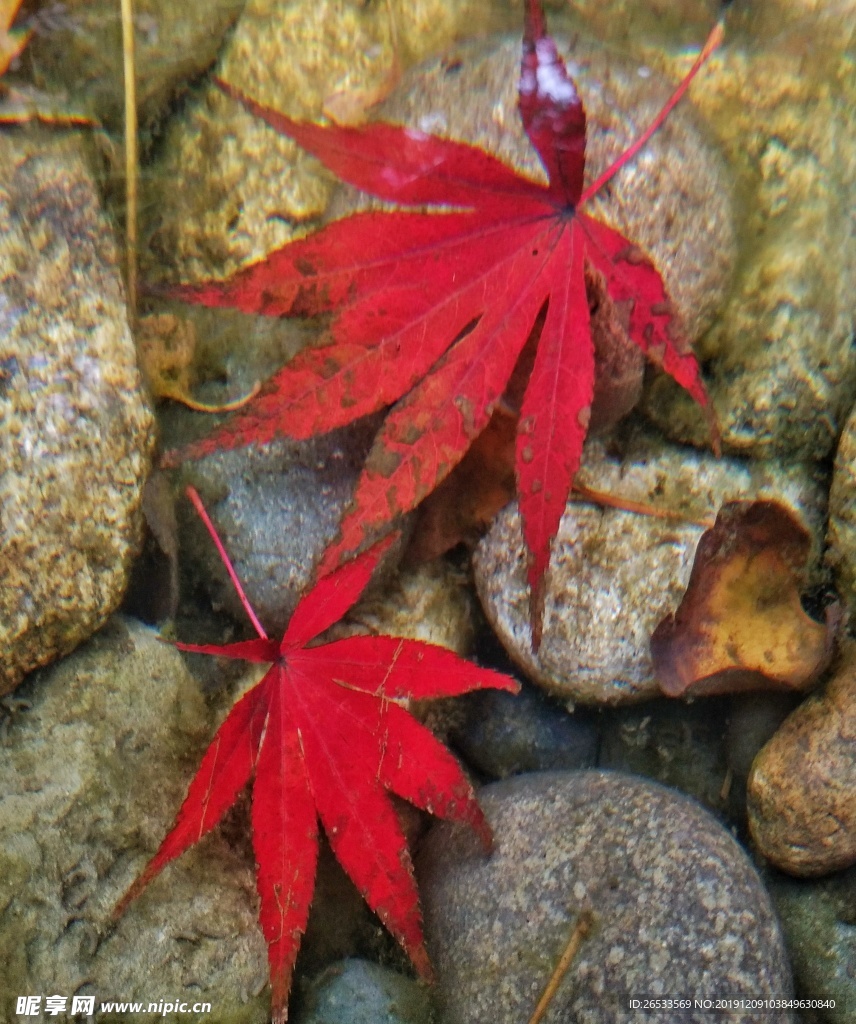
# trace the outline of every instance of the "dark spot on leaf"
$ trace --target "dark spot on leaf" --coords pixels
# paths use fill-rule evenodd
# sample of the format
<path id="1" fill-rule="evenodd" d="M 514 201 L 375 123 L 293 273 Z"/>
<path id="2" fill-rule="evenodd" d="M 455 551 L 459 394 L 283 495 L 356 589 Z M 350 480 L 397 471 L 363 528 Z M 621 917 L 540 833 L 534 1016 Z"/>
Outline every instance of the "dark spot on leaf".
<path id="1" fill-rule="evenodd" d="M 623 261 L 636 265 L 643 263 L 648 262 L 647 257 L 641 248 L 635 245 L 630 244 L 617 252 L 614 257 L 613 262 Z"/>
<path id="2" fill-rule="evenodd" d="M 472 401 L 467 396 L 458 395 L 454 400 L 454 404 L 460 413 L 463 423 L 465 432 L 470 436 L 475 435 L 474 409 Z"/>
<path id="3" fill-rule="evenodd" d="M 377 474 L 387 479 L 391 477 L 398 468 L 402 460 L 401 454 L 387 448 L 382 444 L 378 444 L 371 453 L 366 466 L 367 471 Z"/>
<path id="4" fill-rule="evenodd" d="M 422 437 L 422 431 L 416 424 L 411 422 L 406 425 L 399 434 L 399 439 L 401 443 L 410 446 L 414 445 Z"/>
<path id="5" fill-rule="evenodd" d="M 326 380 L 331 378 L 341 371 L 341 366 L 337 360 L 331 357 L 327 357 L 324 361 L 320 368 L 320 375 Z"/>

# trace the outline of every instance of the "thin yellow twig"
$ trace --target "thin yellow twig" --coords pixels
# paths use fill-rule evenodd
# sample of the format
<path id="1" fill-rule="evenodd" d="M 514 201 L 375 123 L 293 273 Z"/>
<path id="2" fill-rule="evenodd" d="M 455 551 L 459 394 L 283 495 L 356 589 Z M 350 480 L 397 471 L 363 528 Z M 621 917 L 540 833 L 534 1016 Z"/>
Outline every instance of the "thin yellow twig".
<path id="1" fill-rule="evenodd" d="M 574 927 L 564 950 L 546 986 L 532 1015 L 527 1024 L 539 1024 L 543 1017 L 579 949 L 591 930 L 594 922 L 594 915 L 591 909 L 585 909 L 580 914 Z"/>
<path id="2" fill-rule="evenodd" d="M 138 122 L 137 115 L 134 34 L 132 0 L 121 0 L 121 12 L 123 48 L 125 115 L 126 226 L 126 269 L 129 315 L 131 322 L 135 322 L 137 303 L 137 268 L 138 154 Z"/>

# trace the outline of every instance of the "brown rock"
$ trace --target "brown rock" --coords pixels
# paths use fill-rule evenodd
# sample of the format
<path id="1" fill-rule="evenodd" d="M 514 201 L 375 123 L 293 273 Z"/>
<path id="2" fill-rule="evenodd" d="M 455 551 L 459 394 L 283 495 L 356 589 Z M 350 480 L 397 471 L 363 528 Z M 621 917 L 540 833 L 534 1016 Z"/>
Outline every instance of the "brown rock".
<path id="1" fill-rule="evenodd" d="M 185 107 L 170 128 L 150 180 L 145 233 L 151 238 L 151 252 L 160 265 L 151 269 L 156 276 L 168 269 L 184 280 L 227 276 L 245 262 L 260 258 L 321 222 L 335 180 L 308 154 L 210 85 Z M 333 95 L 381 93 L 394 68 L 398 46 L 406 59 L 417 59 L 446 46 L 464 31 L 477 31 L 490 21 L 476 0 L 411 0 L 405 5 L 388 5 L 352 0 L 252 0 L 246 4 L 217 66 L 217 74 L 260 102 L 295 117 L 318 118 Z"/>
<path id="2" fill-rule="evenodd" d="M 852 289 L 856 268 L 852 207 L 856 175 L 856 137 L 852 129 L 852 112 L 856 96 L 856 76 L 852 75 L 853 0 L 833 4 L 777 0 L 751 12 L 734 9 L 726 44 L 710 63 L 692 96 L 722 145 L 741 195 L 740 256 L 731 292 L 715 323 L 695 347 L 706 363 L 709 394 L 718 415 L 725 449 L 764 458 L 787 452 L 821 460 L 831 452 L 856 393 L 856 352 L 852 344 L 854 325 Z M 660 375 L 645 402 L 647 412 L 672 438 L 704 445 L 705 437 L 691 403 Z"/>
<path id="3" fill-rule="evenodd" d="M 140 537 L 142 491 L 152 439 L 152 417 L 138 372 L 112 232 L 99 207 L 99 198 L 78 136 L 35 132 L 0 136 L 0 552 L 0 693 L 9 691 L 30 670 L 68 652 L 102 625 L 121 599 Z"/>
<path id="4" fill-rule="evenodd" d="M 65 0 L 60 4 L 41 4 L 32 18 L 34 31 L 21 70 L 31 69 L 37 83 L 52 92 L 61 89 L 77 101 L 82 101 L 111 130 L 122 130 L 124 115 L 124 65 L 119 5 L 112 0 Z M 175 95 L 213 63 L 223 39 L 243 6 L 245 0 L 206 0 L 202 2 L 175 3 L 171 0 L 134 0 L 134 11 L 138 113 L 143 125 L 155 124 Z"/>
<path id="5" fill-rule="evenodd" d="M 842 665 L 823 693 L 810 698 L 787 719 L 754 760 L 748 783 L 748 809 L 750 830 L 763 855 L 788 873 L 804 876 L 820 875 L 856 864 L 856 648 L 850 647 Z"/>

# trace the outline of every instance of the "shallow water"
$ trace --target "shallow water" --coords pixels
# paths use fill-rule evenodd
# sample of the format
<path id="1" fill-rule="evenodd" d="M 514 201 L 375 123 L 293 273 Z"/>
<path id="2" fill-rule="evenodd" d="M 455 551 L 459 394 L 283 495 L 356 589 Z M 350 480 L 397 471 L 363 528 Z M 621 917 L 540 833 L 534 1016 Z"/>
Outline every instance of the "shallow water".
<path id="1" fill-rule="evenodd" d="M 727 12 L 725 42 L 690 90 L 698 131 L 717 152 L 732 222 L 726 269 L 684 315 L 688 321 L 703 307 L 693 341 L 722 431 L 724 452 L 744 478 L 762 464 L 787 477 L 786 498 L 805 503 L 814 547 L 809 570 L 814 608 L 856 604 L 856 545 L 850 538 L 849 454 L 832 463 L 855 398 L 856 128 L 856 9 L 851 2 L 735 3 Z M 258 99 L 295 116 L 318 117 L 325 108 L 354 119 L 369 113 L 421 61 L 443 55 L 448 69 L 497 32 L 519 36 L 520 4 L 449 1 L 291 4 L 229 0 L 176 7 L 151 0 L 135 9 L 140 130 L 140 316 L 157 312 L 187 318 L 197 332 L 186 383 L 196 397 L 214 403 L 240 398 L 318 333 L 318 322 L 280 323 L 166 302 L 146 293 L 146 283 L 222 277 L 323 222 L 335 183 L 316 164 L 229 101 L 209 83 L 212 70 Z M 607 697 L 580 711 L 573 673 L 539 664 L 525 682 L 533 697 L 525 721 L 492 708 L 471 701 L 432 722 L 459 751 L 473 750 L 478 783 L 522 770 L 586 765 L 597 745 L 597 765 L 660 780 L 701 800 L 750 849 L 744 780 L 752 757 L 795 703 L 793 697 L 699 699 L 690 705 L 658 699 L 612 708 Z M 124 218 L 122 48 L 118 5 L 87 2 L 25 4 L 16 22 L 34 33 L 2 82 L 41 93 L 37 108 L 85 110 L 103 125 L 81 133 L 121 250 Z M 280 565 L 329 542 L 313 521 L 312 498 L 299 502 L 283 489 L 287 470 L 311 496 L 317 459 L 325 460 L 316 490 L 327 520 L 341 513 L 340 486 L 326 481 L 332 467 L 359 462 L 364 449 L 344 441 L 329 455 L 284 453 L 211 461 L 183 474 L 203 489 L 249 591 L 291 587 L 289 609 L 304 583 Z M 97 835 L 79 856 L 89 886 L 77 905 L 54 893 L 54 866 L 28 874 L 16 852 L 15 914 L 26 914 L 33 953 L 0 979 L 6 1005 L 26 991 L 90 992 L 100 943 L 115 941 L 105 913 L 168 827 L 172 806 L 155 827 L 146 820 L 103 847 Z M 230 1020 L 264 1020 L 265 949 L 254 928 L 252 861 L 245 807 L 239 807 L 181 885 L 188 901 L 197 877 L 210 881 L 225 857 L 229 906 L 244 930 L 240 955 L 218 946 L 206 962 L 204 920 L 217 921 L 215 886 L 203 893 L 189 938 L 170 917 L 169 876 L 125 933 L 128 952 L 115 952 L 129 999 L 136 932 L 143 951 L 153 935 L 166 934 L 192 985 L 204 989 L 208 969 L 229 989 L 223 958 L 240 960 L 242 991 Z M 224 642 L 248 636 L 206 539 L 181 507 L 176 527 L 169 498 L 149 519 L 127 609 L 187 642 Z M 674 83 L 687 71 L 721 6 L 701 0 L 666 3 L 582 1 L 546 5 L 551 32 L 569 40 L 569 61 L 594 38 L 637 72 L 641 90 L 657 74 Z M 471 644 L 483 661 L 523 676 L 532 662 L 525 615 L 510 597 L 509 622 L 491 629 L 476 603 L 468 552 L 459 548 L 445 561 L 437 598 L 426 580 L 404 574 L 380 586 L 379 604 L 356 617 L 373 630 L 442 630 L 461 619 L 447 643 Z M 661 373 L 647 383 L 640 410 L 610 433 L 590 465 L 638 501 L 660 499 L 670 483 L 636 484 L 640 463 L 681 458 L 682 445 L 707 446 L 706 426 L 696 410 Z M 321 967 L 356 954 L 407 970 L 407 960 L 362 906 L 327 854 L 327 862 L 294 985 L 298 1006 Z M 782 881 L 766 870 L 790 937 L 828 928 L 838 943 L 828 963 L 790 940 L 798 993 L 855 1002 L 856 935 L 844 911 L 806 911 L 824 883 Z M 187 662 L 209 704 L 184 709 L 188 758 L 166 745 L 162 768 L 178 793 L 194 770 L 208 734 L 247 681 L 199 658 Z M 621 613 L 637 615 L 633 594 L 610 591 L 609 550 L 614 512 L 603 512 L 587 542 L 608 567 L 592 605 L 619 609 L 616 620 L 591 626 L 591 651 L 622 632 Z M 682 249 L 713 232 L 711 209 L 677 185 L 677 204 L 694 210 L 688 227 L 658 204 L 641 212 L 662 227 L 679 275 Z M 156 405 L 161 449 L 206 432 L 211 418 L 159 401 Z M 513 93 L 504 107 L 483 91 L 451 100 L 483 111 L 469 128 L 496 131 L 516 121 Z M 38 921 L 41 898 L 86 924 L 93 949 Z M 564 589 L 556 566 L 547 615 L 579 621 L 578 576 Z M 23 706 L 10 705 L 4 743 L 24 742 L 18 712 L 40 707 L 40 672 L 24 684 Z M 704 468 L 687 487 L 687 503 L 701 515 L 717 512 Z M 23 153 L 63 126 L 0 128 Z M 7 337 L 17 328 L 0 289 L 0 400 L 4 397 Z M 258 515 L 288 505 L 291 554 L 284 556 L 275 515 Z M 632 206 L 634 170 L 608 197 Z M 541 950 L 531 956 L 532 985 L 546 980 Z M 96 822 L 103 792 L 78 796 Z M 852 873 L 830 874 L 831 882 L 853 897 Z M 678 547 L 673 535 L 650 542 L 640 533 L 631 543 Z M 579 729 L 580 759 L 569 749 L 568 723 Z M 526 555 L 503 539 L 500 554 L 523 561 Z M 656 693 L 645 644 L 636 642 L 652 689 Z M 42 849 L 39 819 L 29 826 L 34 849 Z M 490 587 L 479 580 L 488 619 L 501 616 L 484 596 Z M 856 771 L 846 753 L 832 775 Z M 175 700 L 194 702 L 184 681 Z M 62 863 L 56 875 L 64 881 L 75 865 Z M 562 700 L 536 692 L 536 681 Z"/>

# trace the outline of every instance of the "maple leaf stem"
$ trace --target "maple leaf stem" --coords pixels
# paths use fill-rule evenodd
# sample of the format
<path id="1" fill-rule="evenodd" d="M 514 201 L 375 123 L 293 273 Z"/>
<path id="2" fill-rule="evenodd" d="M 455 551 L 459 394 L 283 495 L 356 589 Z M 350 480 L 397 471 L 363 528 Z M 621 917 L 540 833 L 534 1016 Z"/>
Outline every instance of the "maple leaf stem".
<path id="1" fill-rule="evenodd" d="M 193 486 L 189 485 L 186 488 L 186 493 L 206 527 L 213 541 L 237 592 L 241 602 L 249 617 L 260 639 L 269 640 L 269 639 L 248 600 L 239 578 L 206 510 L 198 493 Z"/>
<path id="2" fill-rule="evenodd" d="M 649 126 L 622 154 L 616 161 L 587 188 L 581 194 L 578 205 L 581 205 L 593 196 L 626 164 L 641 150 L 666 119 L 681 99 L 692 81 L 706 61 L 722 42 L 724 37 L 724 24 L 720 19 L 713 27 L 693 66 Z"/>

